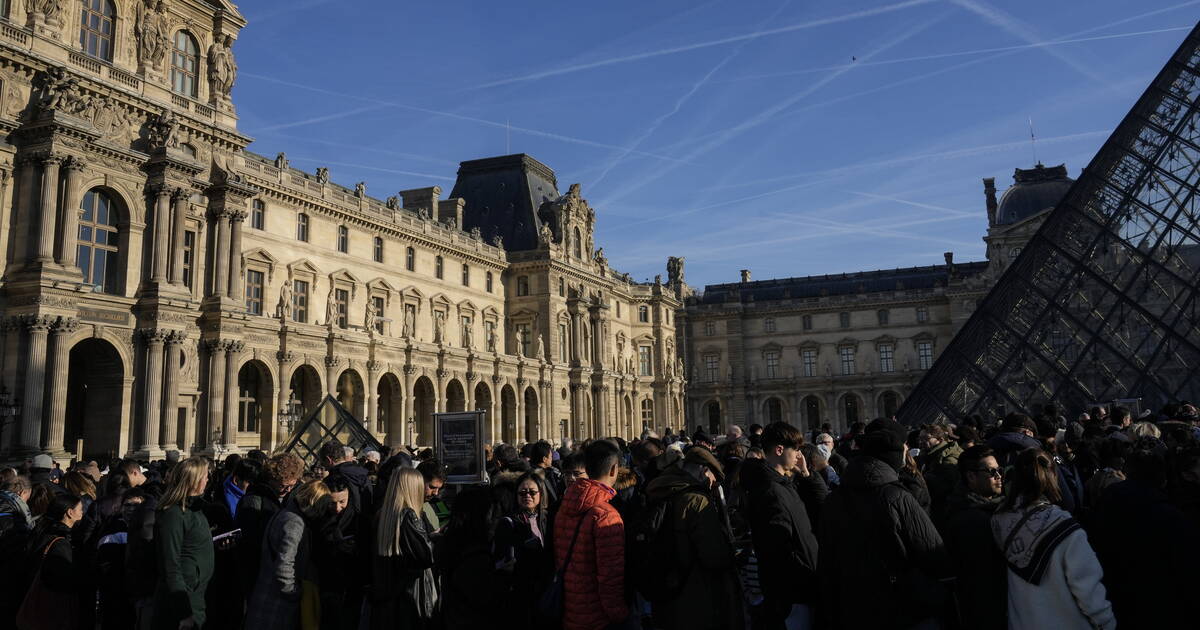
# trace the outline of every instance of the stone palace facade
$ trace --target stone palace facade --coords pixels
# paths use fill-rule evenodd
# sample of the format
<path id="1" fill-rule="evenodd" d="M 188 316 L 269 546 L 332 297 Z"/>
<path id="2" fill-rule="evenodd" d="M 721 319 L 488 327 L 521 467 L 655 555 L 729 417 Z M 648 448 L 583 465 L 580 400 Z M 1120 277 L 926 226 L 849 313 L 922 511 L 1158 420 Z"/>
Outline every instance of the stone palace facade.
<path id="1" fill-rule="evenodd" d="M 1031 169 L 1015 169 L 1014 184 L 998 199 L 993 177 L 983 180 L 988 222 L 986 261 L 957 263 L 948 252 L 942 265 L 793 278 L 752 281 L 748 270 L 743 270 L 741 282 L 706 286 L 703 292 L 686 300 L 686 325 L 678 328 L 688 367 L 688 426 L 702 425 L 715 433 L 732 424 L 766 423 L 783 420 L 810 431 L 828 422 L 838 431 L 845 431 L 852 422 L 892 415 L 1052 209 L 1066 193 L 1072 183 L 1065 166 L 1045 167 L 1040 164 Z"/>
<path id="2" fill-rule="evenodd" d="M 529 156 L 517 155 L 464 162 L 448 197 L 437 187 L 409 190 L 380 200 L 367 195 L 365 182 L 348 189 L 332 182 L 327 168 L 309 174 L 289 166 L 285 153 L 268 160 L 245 150 L 252 140 L 239 132 L 231 92 L 238 71 L 231 48 L 245 22 L 235 6 L 224 0 L 30 0 L 0 4 L 0 129 L 0 207 L 1 396 L 12 401 L 0 441 L 0 453 L 12 458 L 45 451 L 66 459 L 82 439 L 84 455 L 160 456 L 167 450 L 219 453 L 278 446 L 285 438 L 281 413 L 306 413 L 331 394 L 385 444 L 431 444 L 433 412 L 486 409 L 489 440 L 514 442 L 563 436 L 634 435 L 645 426 L 682 426 L 685 387 L 675 328 L 685 295 L 681 261 L 672 259 L 667 282 L 637 283 L 611 267 L 593 240 L 596 216 L 576 184 L 561 194 L 552 170 Z"/>

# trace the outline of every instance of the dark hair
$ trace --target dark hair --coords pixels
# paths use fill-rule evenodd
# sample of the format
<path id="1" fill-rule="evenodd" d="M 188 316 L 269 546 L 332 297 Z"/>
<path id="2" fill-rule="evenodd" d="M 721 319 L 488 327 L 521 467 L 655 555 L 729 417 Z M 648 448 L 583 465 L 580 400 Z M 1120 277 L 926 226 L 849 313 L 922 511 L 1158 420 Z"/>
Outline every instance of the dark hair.
<path id="1" fill-rule="evenodd" d="M 260 466 L 269 459 L 269 455 L 264 451 L 260 449 L 253 449 L 247 453 L 244 459 L 247 460 L 257 462 Z"/>
<path id="2" fill-rule="evenodd" d="M 451 511 L 445 532 L 445 537 L 448 543 L 447 549 L 463 549 L 469 546 L 482 544 L 487 545 L 491 537 L 493 506 L 492 492 L 488 487 L 477 486 L 468 488 L 456 496 L 451 507 Z"/>
<path id="3" fill-rule="evenodd" d="M 955 429 L 958 437 L 958 443 L 961 445 L 968 443 L 975 445 L 980 445 L 981 439 L 978 432 L 975 427 L 967 425 L 968 426 L 960 426 Z"/>
<path id="4" fill-rule="evenodd" d="M 24 475 L 14 475 L 0 483 L 0 490 L 11 492 L 14 494 L 19 494 L 26 491 L 31 491 L 32 486 L 30 478 Z"/>
<path id="5" fill-rule="evenodd" d="M 82 500 L 79 496 L 66 493 L 62 493 L 55 496 L 46 507 L 45 511 L 42 516 L 42 522 L 51 523 L 59 523 L 69 510 L 80 504 Z"/>
<path id="6" fill-rule="evenodd" d="M 948 431 L 945 425 L 938 423 L 933 423 L 931 424 L 926 424 L 921 426 L 920 430 L 926 433 L 929 437 L 943 441 L 947 439 Z"/>
<path id="7" fill-rule="evenodd" d="M 317 457 L 322 464 L 326 461 L 339 462 L 345 457 L 344 445 L 338 439 L 332 439 L 321 446 Z"/>
<path id="8" fill-rule="evenodd" d="M 1121 406 L 1117 406 L 1112 409 L 1108 417 L 1111 424 L 1120 426 L 1126 418 L 1132 418 L 1132 413 L 1128 408 Z"/>
<path id="9" fill-rule="evenodd" d="M 530 452 L 530 464 L 541 464 L 546 458 L 551 456 L 552 450 L 552 446 L 547 442 L 543 440 L 531 445 Z"/>
<path id="10" fill-rule="evenodd" d="M 764 427 L 757 423 L 752 423 L 748 428 L 748 433 L 753 434 L 764 429 Z"/>
<path id="11" fill-rule="evenodd" d="M 763 451 L 769 451 L 776 446 L 782 446 L 786 448 L 799 449 L 804 443 L 803 433 L 794 426 L 781 421 L 769 424 L 765 428 L 761 439 Z"/>
<path id="12" fill-rule="evenodd" d="M 595 440 L 586 447 L 583 454 L 585 465 L 589 478 L 595 479 L 606 475 L 618 463 L 620 451 L 616 444 L 607 440 Z"/>
<path id="13" fill-rule="evenodd" d="M 335 493 L 349 490 L 350 488 L 349 481 L 344 477 L 340 475 L 332 475 L 327 477 L 323 481 L 331 493 Z"/>
<path id="14" fill-rule="evenodd" d="M 539 491 L 537 513 L 544 517 L 547 511 L 549 499 L 547 495 L 545 479 L 540 468 L 523 473 L 517 478 L 513 488 L 513 492 L 519 492 L 520 486 L 525 480 L 529 480 L 534 483 Z"/>
<path id="15" fill-rule="evenodd" d="M 1049 453 L 1039 447 L 1031 447 L 1020 452 L 1008 477 L 1008 493 L 1003 503 L 1002 510 L 1012 510 L 1019 505 L 1024 506 L 1043 498 L 1051 503 L 1059 503 L 1062 499 L 1061 491 L 1059 490 L 1055 465 Z"/>
<path id="16" fill-rule="evenodd" d="M 1140 437 L 1134 442 L 1131 449 L 1126 457 L 1124 471 L 1130 479 L 1154 488 L 1161 488 L 1166 485 L 1167 477 L 1167 469 L 1165 455 L 1166 447 L 1158 438 L 1148 437 Z"/>
<path id="17" fill-rule="evenodd" d="M 518 453 L 514 447 L 508 444 L 499 444 L 493 451 L 493 459 L 497 465 L 503 466 L 514 460 L 519 459 Z"/>
<path id="18" fill-rule="evenodd" d="M 430 459 L 420 463 L 416 468 L 422 475 L 426 484 L 435 479 L 445 481 L 447 477 L 444 469 L 438 460 L 434 459 Z"/>
<path id="19" fill-rule="evenodd" d="M 586 465 L 583 454 L 576 452 L 578 453 L 573 453 L 561 459 L 561 469 L 564 471 L 575 470 L 581 468 L 586 468 Z"/>
<path id="20" fill-rule="evenodd" d="M 232 472 L 232 476 L 242 481 L 249 482 L 254 482 L 258 481 L 261 471 L 261 464 L 252 459 L 242 458 Z"/>
<path id="21" fill-rule="evenodd" d="M 991 457 L 996 457 L 994 452 L 989 446 L 982 444 L 978 444 L 964 450 L 959 456 L 957 466 L 961 477 L 965 480 L 967 472 L 976 471 L 980 469 L 982 460 Z"/>
<path id="22" fill-rule="evenodd" d="M 865 429 L 867 423 L 863 421 L 854 421 L 850 426 L 849 432 L 855 435 L 863 433 Z"/>

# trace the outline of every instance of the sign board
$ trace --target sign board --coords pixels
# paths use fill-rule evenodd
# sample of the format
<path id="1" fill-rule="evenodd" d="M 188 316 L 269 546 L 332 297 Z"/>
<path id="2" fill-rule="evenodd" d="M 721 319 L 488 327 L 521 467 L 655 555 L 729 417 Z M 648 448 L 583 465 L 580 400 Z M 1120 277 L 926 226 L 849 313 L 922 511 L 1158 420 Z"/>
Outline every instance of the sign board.
<path id="1" fill-rule="evenodd" d="M 436 456 L 445 468 L 447 475 L 447 483 L 456 484 L 482 483 L 485 479 L 485 462 L 483 433 L 484 425 L 484 411 L 434 413 Z"/>

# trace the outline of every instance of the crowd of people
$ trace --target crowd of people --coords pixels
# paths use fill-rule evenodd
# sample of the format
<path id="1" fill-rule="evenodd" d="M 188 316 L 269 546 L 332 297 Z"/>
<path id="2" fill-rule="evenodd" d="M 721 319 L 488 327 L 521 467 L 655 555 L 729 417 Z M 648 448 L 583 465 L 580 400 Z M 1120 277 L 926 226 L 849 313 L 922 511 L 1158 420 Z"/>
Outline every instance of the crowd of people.
<path id="1" fill-rule="evenodd" d="M 445 629 L 474 628 L 654 629 L 1157 628 L 1193 627 L 1189 597 L 1200 590 L 1200 550 L 1200 413 L 1183 402 L 1134 418 L 1129 409 L 1097 407 L 1068 420 L 1049 404 L 1029 416 L 1013 412 L 994 426 L 977 417 L 911 428 L 884 417 L 835 436 L 828 426 L 807 435 L 786 422 L 730 428 L 725 436 L 648 431 L 631 443 L 617 438 L 488 447 L 485 483 L 447 486 L 445 470 L 429 449 L 360 452 L 331 440 L 307 463 L 292 453 L 229 455 L 218 463 L 171 453 L 165 461 L 77 462 L 64 472 L 46 454 L 0 473 L 0 621 L 25 629 Z"/>

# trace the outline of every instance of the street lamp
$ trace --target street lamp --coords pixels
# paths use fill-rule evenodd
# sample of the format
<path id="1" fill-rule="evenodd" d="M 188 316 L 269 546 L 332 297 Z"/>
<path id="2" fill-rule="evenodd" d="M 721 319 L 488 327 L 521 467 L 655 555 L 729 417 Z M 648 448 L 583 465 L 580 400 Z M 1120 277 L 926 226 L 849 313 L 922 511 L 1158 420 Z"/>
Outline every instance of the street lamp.
<path id="1" fill-rule="evenodd" d="M 300 419 L 300 415 L 302 410 L 300 402 L 295 398 L 293 393 L 289 398 L 280 411 L 278 415 L 278 420 L 289 438 L 293 434 Z"/>

